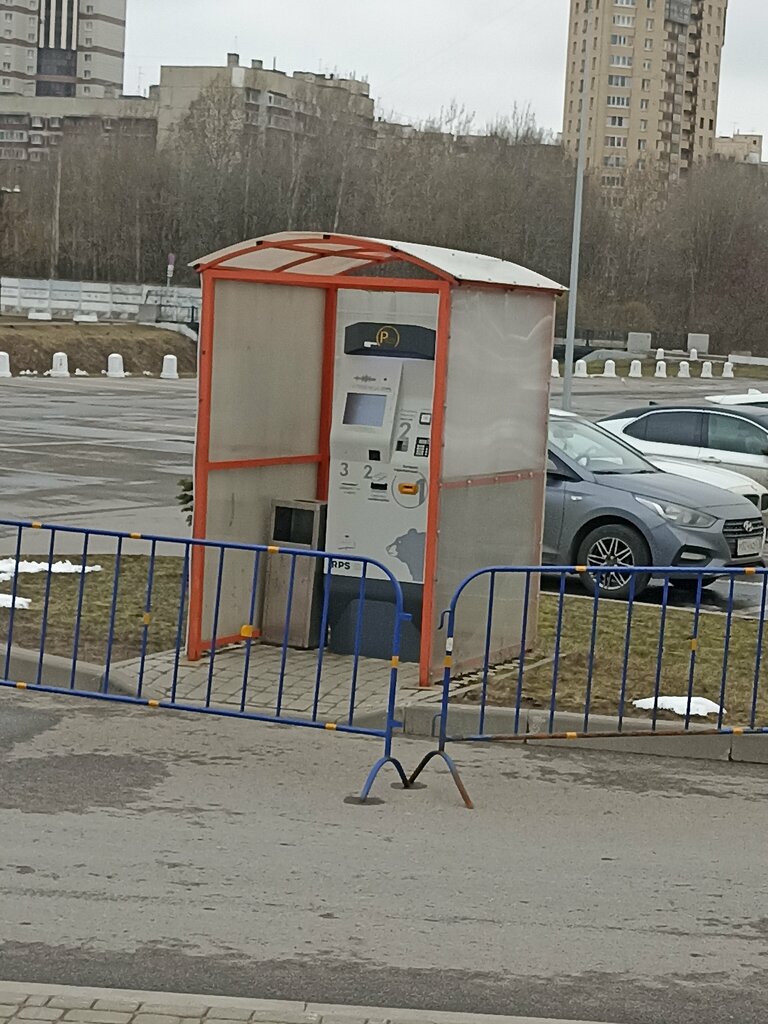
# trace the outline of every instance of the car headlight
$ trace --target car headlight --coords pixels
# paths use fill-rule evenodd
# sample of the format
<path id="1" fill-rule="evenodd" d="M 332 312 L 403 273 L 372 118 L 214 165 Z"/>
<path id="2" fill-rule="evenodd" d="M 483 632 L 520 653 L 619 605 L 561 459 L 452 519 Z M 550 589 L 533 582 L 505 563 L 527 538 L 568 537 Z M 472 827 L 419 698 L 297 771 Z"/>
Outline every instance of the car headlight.
<path id="1" fill-rule="evenodd" d="M 714 525 L 717 520 L 715 516 L 701 511 L 681 506 L 675 503 L 652 499 L 635 495 L 635 499 L 642 505 L 656 513 L 662 518 L 676 525 L 694 528 L 708 528 Z"/>

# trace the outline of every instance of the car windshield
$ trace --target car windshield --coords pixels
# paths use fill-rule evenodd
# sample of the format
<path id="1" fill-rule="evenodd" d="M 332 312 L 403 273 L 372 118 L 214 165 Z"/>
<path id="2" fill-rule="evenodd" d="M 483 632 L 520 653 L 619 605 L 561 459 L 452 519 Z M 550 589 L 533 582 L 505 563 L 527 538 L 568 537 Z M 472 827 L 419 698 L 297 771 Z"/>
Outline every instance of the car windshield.
<path id="1" fill-rule="evenodd" d="M 564 417 L 551 417 L 549 424 L 549 444 L 579 465 L 596 474 L 631 474 L 659 472 L 639 454 L 597 426 L 587 421 L 576 418 Z"/>

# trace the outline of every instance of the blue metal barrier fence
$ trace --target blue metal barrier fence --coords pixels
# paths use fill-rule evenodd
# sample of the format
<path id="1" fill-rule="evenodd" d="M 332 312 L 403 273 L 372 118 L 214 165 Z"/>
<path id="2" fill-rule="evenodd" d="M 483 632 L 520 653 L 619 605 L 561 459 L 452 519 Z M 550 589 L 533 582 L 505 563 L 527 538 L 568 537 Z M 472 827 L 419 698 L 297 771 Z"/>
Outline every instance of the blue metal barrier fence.
<path id="1" fill-rule="evenodd" d="M 409 783 L 401 763 L 393 754 L 393 735 L 401 725 L 395 718 L 402 622 L 407 621 L 400 584 L 386 567 L 372 559 L 343 555 L 344 561 L 360 567 L 352 650 L 342 655 L 329 652 L 333 553 L 326 552 L 74 528 L 67 526 L 0 520 L 8 555 L 0 561 L 0 687 L 59 694 L 132 705 L 350 733 L 383 739 L 385 748 L 366 779 L 360 798 L 365 801 L 381 768 L 392 763 L 405 788 Z M 190 591 L 190 558 L 196 548 L 205 551 L 216 583 L 208 614 L 210 629 L 207 658 L 191 666 L 184 658 Z M 265 566 L 270 559 L 288 559 L 289 569 L 282 637 L 269 645 L 259 642 L 258 618 L 264 591 Z M 373 578 L 389 582 L 392 613 L 391 640 L 385 640 L 388 659 L 365 657 L 362 639 L 367 608 L 366 587 Z M 298 576 L 319 567 L 317 638 L 303 651 L 290 646 Z M 231 571 L 245 580 L 237 600 L 229 599 L 222 586 Z M 219 623 L 238 622 L 236 636 L 222 634 Z M 33 561 L 24 548 L 33 547 L 40 562 Z M 359 721 L 366 710 L 368 725 Z"/>
<path id="2" fill-rule="evenodd" d="M 524 742 L 629 737 L 768 734 L 768 690 L 762 686 L 764 666 L 763 647 L 768 589 L 768 570 L 761 568 L 721 569 L 715 574 L 683 568 L 620 567 L 622 576 L 630 577 L 625 601 L 610 595 L 614 567 L 577 567 L 530 567 L 492 566 L 473 573 L 461 582 L 441 620 L 447 638 L 440 710 L 435 719 L 438 747 L 427 754 L 409 778 L 412 785 L 434 757 L 445 761 L 468 808 L 473 806 L 446 747 L 449 742 Z M 470 595 L 475 634 L 482 628 L 485 639 L 483 660 L 460 685 L 453 665 L 462 662 L 462 607 Z M 449 720 L 458 707 L 471 714 L 472 726 L 455 735 L 449 731 Z M 494 657 L 500 632 L 514 653 L 500 664 Z M 587 596 L 575 579 L 592 578 L 593 594 Z M 715 723 L 700 727 L 693 719 L 712 715 Z M 721 589 L 717 599 L 708 595 L 712 583 Z M 639 596 L 649 577 L 656 584 Z M 668 718 L 671 713 L 682 719 L 683 727 Z M 459 703 L 450 701 L 454 689 Z"/>

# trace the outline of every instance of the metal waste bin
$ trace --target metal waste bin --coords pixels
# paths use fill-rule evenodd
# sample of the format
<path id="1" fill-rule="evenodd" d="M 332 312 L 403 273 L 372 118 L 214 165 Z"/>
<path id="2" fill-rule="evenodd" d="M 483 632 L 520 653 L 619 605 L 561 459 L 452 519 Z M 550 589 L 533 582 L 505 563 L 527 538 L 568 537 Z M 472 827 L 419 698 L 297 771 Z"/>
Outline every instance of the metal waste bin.
<path id="1" fill-rule="evenodd" d="M 324 560 L 316 558 L 296 557 L 288 632 L 288 645 L 300 649 L 313 649 L 318 647 L 323 595 L 323 576 Z M 299 550 L 324 550 L 326 525 L 326 503 L 317 501 L 288 500 L 282 501 L 273 501 L 269 544 Z M 293 558 L 287 555 L 275 554 L 267 556 L 265 576 L 265 587 L 261 635 L 263 644 L 280 644 L 284 643 Z"/>

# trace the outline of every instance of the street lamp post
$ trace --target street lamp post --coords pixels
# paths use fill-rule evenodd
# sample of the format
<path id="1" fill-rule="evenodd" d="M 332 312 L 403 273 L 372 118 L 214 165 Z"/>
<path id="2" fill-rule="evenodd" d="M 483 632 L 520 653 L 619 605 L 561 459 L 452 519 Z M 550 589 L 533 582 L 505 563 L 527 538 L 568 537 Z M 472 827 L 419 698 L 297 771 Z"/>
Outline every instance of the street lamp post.
<path id="1" fill-rule="evenodd" d="M 17 186 L 12 187 L 2 186 L 0 189 L 0 213 L 2 213 L 7 196 L 12 195 L 17 195 L 21 193 L 21 189 Z M 2 269 L 0 266 L 0 316 L 2 316 Z"/>
<path id="2" fill-rule="evenodd" d="M 589 111 L 587 81 L 590 70 L 590 58 L 591 48 L 589 44 L 593 16 L 593 3 L 588 3 L 587 11 L 588 15 L 586 34 L 587 44 L 585 52 L 580 97 L 581 102 L 574 211 L 568 307 L 562 404 L 564 410 L 570 411 L 572 403 L 572 384 L 573 378 L 576 323 L 578 295 L 584 190 L 585 178 Z"/>

